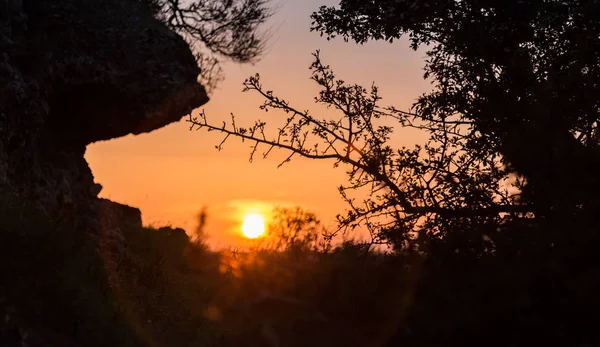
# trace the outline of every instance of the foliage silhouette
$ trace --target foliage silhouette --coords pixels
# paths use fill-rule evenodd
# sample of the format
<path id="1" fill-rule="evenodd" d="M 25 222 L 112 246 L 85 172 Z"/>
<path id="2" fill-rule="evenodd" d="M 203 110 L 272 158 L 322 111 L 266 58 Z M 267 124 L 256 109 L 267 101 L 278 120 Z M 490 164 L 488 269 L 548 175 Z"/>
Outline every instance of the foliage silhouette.
<path id="1" fill-rule="evenodd" d="M 600 53 L 594 16 L 600 9 L 597 3 L 530 2 L 506 5 L 499 2 L 454 1 L 414 3 L 410 1 L 382 2 L 341 1 L 340 7 L 323 7 L 313 15 L 313 29 L 331 38 L 337 35 L 363 43 L 370 39 L 394 40 L 407 33 L 414 49 L 427 44 L 425 76 L 435 82 L 435 91 L 420 97 L 409 112 L 381 106 L 377 88 L 350 85 L 336 78 L 330 67 L 322 63 L 318 52 L 314 54 L 312 79 L 322 88 L 315 100 L 339 111 L 341 115 L 338 119 L 321 119 L 306 111 L 297 109 L 262 86 L 259 75 L 246 79 L 244 91 L 257 91 L 265 100 L 260 109 L 284 111 L 287 119 L 272 137 L 261 120 L 249 127 L 239 127 L 233 118 L 229 126 L 209 123 L 203 113 L 189 119 L 193 128 L 206 128 L 255 142 L 251 155 L 252 160 L 259 145 L 266 145 L 265 156 L 275 147 L 290 151 L 287 162 L 295 155 L 316 159 L 330 159 L 337 165 L 347 163 L 349 183 L 339 189 L 350 207 L 348 213 L 340 218 L 341 226 L 353 228 L 362 223 L 368 227 L 375 242 L 393 243 L 397 249 L 414 248 L 420 239 L 446 237 L 451 230 L 459 233 L 465 224 L 483 225 L 494 230 L 524 218 L 541 222 L 550 229 L 571 226 L 574 218 L 588 231 L 595 224 L 593 216 L 598 209 L 600 154 L 598 127 L 600 113 L 595 95 L 600 77 Z M 392 148 L 389 141 L 393 130 L 390 120 L 403 127 L 416 128 L 430 133 L 429 142 L 414 148 Z M 368 189 L 370 198 L 358 203 L 347 195 L 348 190 Z"/>
<path id="2" fill-rule="evenodd" d="M 382 105 L 376 85 L 366 88 L 337 79 L 331 68 L 323 63 L 316 51 L 311 76 L 321 89 L 314 101 L 336 110 L 340 116 L 327 120 L 295 107 L 263 86 L 258 74 L 244 81 L 244 90 L 258 93 L 264 100 L 261 110 L 283 112 L 283 126 L 271 131 L 261 119 L 248 127 L 238 125 L 233 115 L 229 123 L 212 123 L 203 112 L 189 117 L 191 128 L 222 132 L 226 136 L 217 149 L 231 137 L 252 142 L 251 160 L 257 155 L 267 156 L 276 148 L 290 153 L 281 165 L 297 156 L 328 160 L 347 169 L 348 183 L 339 188 L 349 207 L 339 218 L 341 229 L 352 230 L 361 225 L 368 227 L 374 243 L 390 244 L 395 251 L 392 262 L 377 269 L 398 281 L 386 284 L 395 289 L 403 304 L 392 305 L 400 314 L 390 324 L 395 331 L 387 342 L 391 346 L 437 346 L 482 343 L 491 346 L 523 346 L 532 344 L 565 345 L 597 345 L 600 338 L 586 316 L 596 311 L 600 303 L 593 293 L 600 289 L 597 212 L 600 207 L 600 149 L 598 89 L 600 85 L 600 4 L 596 1 L 435 1 L 341 0 L 338 7 L 322 7 L 313 14 L 313 29 L 330 39 L 339 36 L 360 44 L 373 39 L 393 41 L 407 34 L 413 49 L 422 48 L 428 51 L 424 77 L 434 80 L 435 90 L 418 98 L 410 111 Z M 411 148 L 393 148 L 391 141 L 394 129 L 390 124 L 422 130 L 430 135 L 428 142 Z M 351 193 L 358 190 L 366 191 L 367 198 L 359 202 Z"/>
<path id="3" fill-rule="evenodd" d="M 237 0 L 225 1 L 203 0 L 184 1 L 176 0 L 139 0 L 149 4 L 156 17 L 166 24 L 169 28 L 183 36 L 188 42 L 195 53 L 196 60 L 201 69 L 200 80 L 208 90 L 213 90 L 224 77 L 221 64 L 224 59 L 240 63 L 254 62 L 261 56 L 265 48 L 266 37 L 259 32 L 259 28 L 272 14 L 267 0 Z"/>
<path id="4" fill-rule="evenodd" d="M 339 189 L 350 208 L 346 215 L 338 217 L 342 226 L 351 229 L 363 224 L 370 230 L 374 243 L 392 243 L 399 249 L 414 249 L 419 240 L 413 232 L 423 232 L 442 238 L 451 227 L 451 222 L 459 223 L 463 219 L 481 219 L 499 224 L 507 217 L 502 214 L 522 215 L 531 211 L 529 206 L 517 202 L 505 184 L 510 178 L 498 155 L 488 158 L 479 158 L 479 153 L 469 147 L 460 127 L 444 128 L 439 129 L 436 123 L 413 125 L 414 114 L 399 111 L 394 108 L 379 106 L 380 97 L 375 86 L 368 90 L 358 85 L 348 85 L 342 80 L 337 80 L 330 68 L 322 63 L 317 52 L 312 66 L 313 74 L 312 78 L 322 89 L 315 101 L 337 109 L 342 114 L 339 119 L 324 120 L 313 116 L 307 111 L 299 111 L 270 91 L 264 89 L 257 74 L 245 81 L 245 90 L 259 92 L 266 100 L 261 108 L 266 111 L 271 109 L 280 110 L 287 114 L 286 122 L 273 138 L 267 138 L 266 122 L 258 121 L 249 128 L 238 127 L 232 117 L 231 127 L 213 125 L 208 122 L 205 114 L 189 118 L 193 128 L 201 127 L 224 132 L 229 136 L 235 136 L 255 142 L 251 156 L 251 160 L 260 145 L 268 146 L 262 156 L 267 156 L 273 148 L 283 148 L 291 152 L 285 163 L 295 155 L 316 159 L 333 160 L 335 165 L 348 164 L 349 183 Z M 405 148 L 393 149 L 389 143 L 393 128 L 380 123 L 383 118 L 393 119 L 406 126 L 425 127 L 433 133 L 428 144 L 410 149 Z M 347 195 L 348 190 L 369 189 L 369 197 L 360 204 Z"/>
<path id="5" fill-rule="evenodd" d="M 320 221 L 314 213 L 305 210 L 299 207 L 291 208 L 286 208 L 278 207 L 273 210 L 271 221 L 268 226 L 265 235 L 261 238 L 258 246 L 260 249 L 289 252 L 294 253 L 300 256 L 312 252 L 326 252 L 331 249 L 331 238 L 327 231 L 323 228 Z"/>
<path id="6" fill-rule="evenodd" d="M 432 77 L 436 84 L 436 90 L 419 98 L 414 107 L 417 119 L 442 124 L 461 123 L 467 128 L 467 145 L 476 149 L 482 157 L 491 157 L 500 153 L 509 170 L 525 177 L 526 183 L 520 199 L 533 204 L 537 217 L 564 213 L 569 215 L 584 213 L 597 210 L 600 167 L 599 130 L 600 110 L 597 103 L 600 74 L 600 41 L 598 37 L 600 6 L 596 1 L 567 2 L 557 1 L 504 2 L 498 1 L 366 1 L 342 0 L 338 7 L 322 7 L 313 16 L 313 29 L 330 38 L 338 35 L 361 44 L 371 39 L 392 41 L 404 35 L 409 35 L 412 48 L 427 47 L 425 77 Z"/>

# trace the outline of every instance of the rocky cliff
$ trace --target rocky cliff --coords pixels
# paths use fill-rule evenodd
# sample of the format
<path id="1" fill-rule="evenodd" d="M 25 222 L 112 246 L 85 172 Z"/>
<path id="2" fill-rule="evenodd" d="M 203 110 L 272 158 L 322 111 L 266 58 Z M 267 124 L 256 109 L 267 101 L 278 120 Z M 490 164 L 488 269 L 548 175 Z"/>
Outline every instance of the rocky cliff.
<path id="1" fill-rule="evenodd" d="M 126 208 L 97 198 L 101 186 L 96 184 L 84 157 L 86 146 L 92 142 L 151 131 L 179 120 L 190 111 L 208 101 L 205 89 L 197 81 L 199 69 L 186 41 L 154 18 L 144 0 L 0 0 L 0 195 L 32 204 L 52 218 L 66 218 L 73 215 L 82 228 L 97 229 L 105 224 L 118 224 L 120 214 L 137 215 Z M 138 216 L 132 216 L 134 222 L 141 223 Z"/>

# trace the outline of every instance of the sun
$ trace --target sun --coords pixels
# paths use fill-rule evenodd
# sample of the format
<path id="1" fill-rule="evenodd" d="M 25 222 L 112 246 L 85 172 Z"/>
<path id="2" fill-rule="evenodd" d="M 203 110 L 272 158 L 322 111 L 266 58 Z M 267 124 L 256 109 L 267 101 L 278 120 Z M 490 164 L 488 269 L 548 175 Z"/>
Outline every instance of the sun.
<path id="1" fill-rule="evenodd" d="M 259 237 L 263 235 L 265 230 L 265 218 L 260 214 L 255 213 L 251 213 L 244 216 L 242 227 L 242 233 L 248 238 L 254 239 Z"/>

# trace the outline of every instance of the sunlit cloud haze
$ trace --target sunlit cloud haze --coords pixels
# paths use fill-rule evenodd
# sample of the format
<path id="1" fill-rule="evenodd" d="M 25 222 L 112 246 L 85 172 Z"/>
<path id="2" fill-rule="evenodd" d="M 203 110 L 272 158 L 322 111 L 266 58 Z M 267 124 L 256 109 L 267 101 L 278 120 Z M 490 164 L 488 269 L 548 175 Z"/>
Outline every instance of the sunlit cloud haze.
<path id="1" fill-rule="evenodd" d="M 206 228 L 212 247 L 230 247 L 244 241 L 240 231 L 243 213 L 253 208 L 266 215 L 275 206 L 300 206 L 317 214 L 326 225 L 333 226 L 336 213 L 342 212 L 345 206 L 336 189 L 346 178 L 343 168 L 333 169 L 332 163 L 297 158 L 277 169 L 287 153 L 279 152 L 264 160 L 258 156 L 253 162 L 249 162 L 250 144 L 235 140 L 228 141 L 220 152 L 214 148 L 222 139 L 222 134 L 191 130 L 184 120 L 151 133 L 92 144 L 88 147 L 86 156 L 97 182 L 104 186 L 100 196 L 140 208 L 145 224 L 164 225 L 168 224 L 192 230 L 196 223 L 195 216 L 203 206 L 207 207 L 208 218 Z M 424 53 L 412 51 L 404 39 L 394 43 L 372 42 L 361 46 L 339 40 L 330 41 L 309 30 L 311 23 L 310 14 L 321 5 L 334 5 L 334 0 L 276 2 L 277 12 L 267 24 L 269 39 L 267 51 L 261 61 L 254 65 L 224 64 L 226 79 L 211 95 L 211 101 L 202 107 L 210 121 L 220 123 L 234 113 L 239 126 L 250 125 L 259 118 L 275 126 L 282 115 L 274 112 L 265 113 L 257 108 L 263 100 L 257 94 L 241 92 L 244 79 L 259 72 L 263 85 L 301 109 L 310 109 L 314 115 L 324 117 L 333 112 L 314 106 L 314 97 L 319 89 L 310 79 L 309 65 L 312 61 L 311 53 L 320 48 L 322 61 L 331 66 L 338 77 L 348 82 L 369 86 L 374 82 L 379 88 L 384 104 L 407 109 L 419 95 L 431 89 L 431 85 L 422 78 Z M 422 135 L 397 130 L 397 145 L 412 144 L 423 139 Z"/>

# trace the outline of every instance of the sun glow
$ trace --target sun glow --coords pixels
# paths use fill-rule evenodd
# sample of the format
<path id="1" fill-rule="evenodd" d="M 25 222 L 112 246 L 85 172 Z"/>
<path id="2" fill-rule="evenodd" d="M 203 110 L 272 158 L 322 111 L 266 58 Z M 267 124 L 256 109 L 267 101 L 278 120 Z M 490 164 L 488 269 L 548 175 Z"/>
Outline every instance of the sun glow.
<path id="1" fill-rule="evenodd" d="M 260 214 L 255 213 L 251 213 L 244 216 L 243 221 L 244 219 L 241 230 L 243 234 L 248 238 L 254 239 L 259 237 L 263 235 L 265 230 L 265 218 Z"/>

